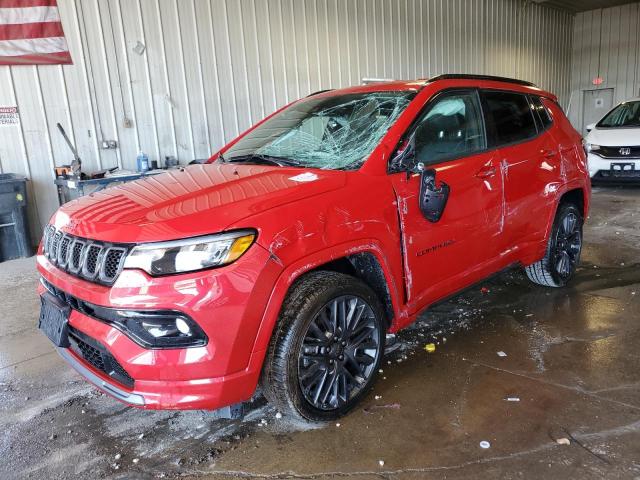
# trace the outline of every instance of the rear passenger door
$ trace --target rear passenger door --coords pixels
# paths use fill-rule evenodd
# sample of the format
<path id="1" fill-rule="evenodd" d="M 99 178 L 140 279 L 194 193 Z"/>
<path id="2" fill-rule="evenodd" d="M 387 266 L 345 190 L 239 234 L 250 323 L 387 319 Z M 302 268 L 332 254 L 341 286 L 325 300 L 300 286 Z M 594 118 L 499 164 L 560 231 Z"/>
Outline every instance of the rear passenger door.
<path id="1" fill-rule="evenodd" d="M 505 210 L 504 249 L 508 250 L 514 246 L 543 240 L 548 218 L 548 203 L 556 198 L 554 194 L 560 174 L 559 152 L 536 110 L 537 106 L 527 94 L 509 91 L 484 90 L 482 96 L 490 147 L 496 148 L 504 184 Z"/>

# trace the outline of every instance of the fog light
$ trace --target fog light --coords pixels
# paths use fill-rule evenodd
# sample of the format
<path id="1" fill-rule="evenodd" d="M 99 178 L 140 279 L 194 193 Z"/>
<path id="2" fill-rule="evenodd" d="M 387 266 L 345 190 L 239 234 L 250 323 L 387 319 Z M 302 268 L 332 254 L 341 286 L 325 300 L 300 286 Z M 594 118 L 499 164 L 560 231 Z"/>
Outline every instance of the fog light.
<path id="1" fill-rule="evenodd" d="M 181 318 L 177 318 L 176 321 L 176 326 L 180 333 L 184 334 L 185 335 L 190 335 L 191 331 L 191 329 L 187 322 L 183 319 Z"/>
<path id="2" fill-rule="evenodd" d="M 167 337 L 174 336 L 178 333 L 179 327 L 178 329 L 176 323 L 171 321 L 162 323 L 153 323 L 142 321 L 142 327 L 151 335 L 155 338 Z"/>
<path id="3" fill-rule="evenodd" d="M 137 311 L 114 309 L 94 305 L 83 302 L 83 312 L 108 323 L 122 331 L 130 338 L 143 347 L 155 349 L 167 349 L 203 346 L 207 344 L 208 338 L 198 324 L 185 314 L 181 312 L 167 310 L 161 311 Z"/>
<path id="4" fill-rule="evenodd" d="M 186 316 L 177 312 L 144 312 L 118 311 L 121 317 L 117 324 L 126 329 L 127 333 L 144 346 L 154 348 L 175 348 L 206 345 L 207 337 L 197 324 Z"/>

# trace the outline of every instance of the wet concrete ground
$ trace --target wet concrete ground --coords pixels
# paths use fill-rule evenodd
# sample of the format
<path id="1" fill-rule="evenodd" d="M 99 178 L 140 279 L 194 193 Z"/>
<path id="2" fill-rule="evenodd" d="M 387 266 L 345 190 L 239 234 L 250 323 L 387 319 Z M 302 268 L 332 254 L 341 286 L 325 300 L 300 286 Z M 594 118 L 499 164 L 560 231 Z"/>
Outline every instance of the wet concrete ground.
<path id="1" fill-rule="evenodd" d="M 148 412 L 125 407 L 86 384 L 56 354 L 46 338 L 35 329 L 39 304 L 35 291 L 37 279 L 33 259 L 0 263 L 0 478 L 149 478 L 177 476 L 199 478 L 383 478 L 404 480 L 430 478 L 640 478 L 640 189 L 595 189 L 593 197 L 593 210 L 585 231 L 584 261 L 575 281 L 568 289 L 552 290 L 532 286 L 520 272 L 505 273 L 424 314 L 419 324 L 401 334 L 404 349 L 385 359 L 380 380 L 361 406 L 338 423 L 310 430 L 292 425 L 257 398 L 242 421 L 217 419 L 211 412 Z M 436 342 L 436 352 L 427 354 L 423 345 Z M 480 441 L 490 442 L 490 448 L 480 448 Z M 557 444 L 557 439 L 568 439 L 568 445 Z"/>

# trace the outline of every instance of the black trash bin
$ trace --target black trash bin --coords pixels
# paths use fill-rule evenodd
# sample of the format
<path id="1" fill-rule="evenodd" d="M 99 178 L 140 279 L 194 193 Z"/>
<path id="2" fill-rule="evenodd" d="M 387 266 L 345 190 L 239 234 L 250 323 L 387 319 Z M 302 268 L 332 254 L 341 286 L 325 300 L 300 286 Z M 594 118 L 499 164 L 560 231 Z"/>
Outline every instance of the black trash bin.
<path id="1" fill-rule="evenodd" d="M 0 174 L 0 262 L 21 257 L 28 257 L 34 254 L 28 227 L 26 178 L 15 174 Z"/>

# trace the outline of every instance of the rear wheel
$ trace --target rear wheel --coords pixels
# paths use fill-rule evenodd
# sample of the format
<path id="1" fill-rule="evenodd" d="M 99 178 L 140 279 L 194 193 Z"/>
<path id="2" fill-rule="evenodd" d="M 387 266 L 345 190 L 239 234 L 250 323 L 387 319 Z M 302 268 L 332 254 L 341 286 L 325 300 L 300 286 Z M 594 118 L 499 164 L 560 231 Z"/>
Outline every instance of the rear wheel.
<path id="1" fill-rule="evenodd" d="M 545 286 L 554 287 L 562 287 L 572 278 L 579 263 L 582 246 L 582 239 L 583 219 L 580 211 L 574 204 L 560 204 L 548 242 L 546 253 L 543 259 L 525 268 L 528 278 L 535 283 Z"/>
<path id="2" fill-rule="evenodd" d="M 265 395 L 272 404 L 289 416 L 312 421 L 329 421 L 342 416 L 357 404 L 374 382 L 383 352 L 385 330 L 382 306 L 374 292 L 359 279 L 335 272 L 315 272 L 307 275 L 294 284 L 283 305 L 277 329 L 273 337 L 265 363 L 262 382 Z"/>

